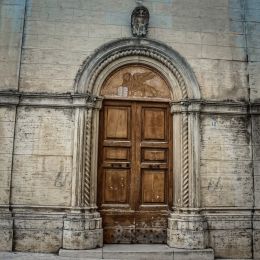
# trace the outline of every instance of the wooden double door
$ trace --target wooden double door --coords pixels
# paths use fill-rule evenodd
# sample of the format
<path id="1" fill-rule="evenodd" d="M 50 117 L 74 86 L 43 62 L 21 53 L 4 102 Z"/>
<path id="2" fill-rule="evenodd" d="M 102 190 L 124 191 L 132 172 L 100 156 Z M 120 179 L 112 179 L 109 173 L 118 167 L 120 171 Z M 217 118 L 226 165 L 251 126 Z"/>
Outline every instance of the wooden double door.
<path id="1" fill-rule="evenodd" d="M 168 103 L 130 101 L 113 101 L 105 100 L 100 115 L 99 154 L 98 187 L 98 205 L 102 218 L 104 234 L 104 243 L 166 243 L 167 229 L 167 220 L 169 212 L 169 208 L 172 203 L 172 196 L 173 192 L 172 187 L 172 125 Z"/>

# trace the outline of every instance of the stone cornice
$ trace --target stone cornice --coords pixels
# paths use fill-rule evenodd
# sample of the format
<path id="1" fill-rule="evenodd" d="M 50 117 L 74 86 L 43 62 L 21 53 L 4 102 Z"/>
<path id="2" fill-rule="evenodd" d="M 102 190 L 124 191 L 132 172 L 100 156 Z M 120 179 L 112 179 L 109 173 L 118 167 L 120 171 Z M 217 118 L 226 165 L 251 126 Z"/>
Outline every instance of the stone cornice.
<path id="1" fill-rule="evenodd" d="M 11 105 L 18 106 L 27 106 L 44 107 L 55 108 L 60 107 L 67 108 L 86 107 L 93 108 L 100 104 L 102 97 L 99 97 L 88 94 L 70 94 L 72 93 L 64 94 L 38 93 L 34 93 L 16 92 L 11 91 L 9 92 L 0 92 L 0 106 L 7 106 Z M 260 102 L 255 102 L 223 101 L 194 100 L 182 100 L 178 101 L 170 102 L 171 108 L 172 113 L 184 113 L 182 112 L 195 113 L 222 114 L 236 114 L 245 115 L 249 114 L 256 115 L 260 114 Z"/>
<path id="2" fill-rule="evenodd" d="M 99 98 L 90 94 L 62 94 L 40 93 L 35 93 L 13 92 L 0 92 L 0 105 L 3 106 L 7 105 L 28 106 L 46 107 L 53 108 L 60 107 L 67 108 L 84 107 L 88 107 L 90 108 L 95 107 L 95 103 L 99 100 Z"/>
<path id="3" fill-rule="evenodd" d="M 249 109 L 251 104 L 249 102 L 227 101 L 218 101 L 196 100 L 187 100 L 189 101 L 183 100 L 185 101 L 171 102 L 171 112 L 174 113 L 181 113 L 186 112 L 190 113 L 221 114 L 231 114 L 246 115 L 248 114 L 250 110 Z M 258 108 L 258 113 L 260 113 L 260 105 L 256 110 L 256 112 Z"/>

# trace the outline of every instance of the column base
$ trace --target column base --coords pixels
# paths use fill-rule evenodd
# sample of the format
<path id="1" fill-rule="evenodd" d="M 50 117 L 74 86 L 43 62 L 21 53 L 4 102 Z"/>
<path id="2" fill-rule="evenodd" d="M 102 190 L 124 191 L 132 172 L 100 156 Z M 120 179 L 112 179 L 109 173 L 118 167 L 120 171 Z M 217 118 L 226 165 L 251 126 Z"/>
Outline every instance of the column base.
<path id="1" fill-rule="evenodd" d="M 183 249 L 203 249 L 207 248 L 208 244 L 208 238 L 207 223 L 204 217 L 197 213 L 189 213 L 172 213 L 168 219 L 167 240 L 167 244 L 171 247 Z"/>
<path id="2" fill-rule="evenodd" d="M 103 237 L 102 220 L 100 217 L 99 213 L 95 212 L 96 213 L 77 214 L 70 213 L 64 221 L 63 238 L 63 249 L 73 249 L 77 250 L 92 249 L 103 246 Z"/>

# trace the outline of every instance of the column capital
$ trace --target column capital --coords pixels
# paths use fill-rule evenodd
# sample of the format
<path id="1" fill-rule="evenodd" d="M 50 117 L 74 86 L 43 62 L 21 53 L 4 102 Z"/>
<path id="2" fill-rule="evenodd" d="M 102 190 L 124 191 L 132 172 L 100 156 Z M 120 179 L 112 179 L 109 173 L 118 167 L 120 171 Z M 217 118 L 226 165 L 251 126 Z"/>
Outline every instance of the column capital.
<path id="1" fill-rule="evenodd" d="M 170 102 L 171 109 L 171 113 L 195 113 L 193 112 L 197 113 L 201 111 L 201 101 L 199 100 L 182 100 L 180 101 L 174 101 Z"/>

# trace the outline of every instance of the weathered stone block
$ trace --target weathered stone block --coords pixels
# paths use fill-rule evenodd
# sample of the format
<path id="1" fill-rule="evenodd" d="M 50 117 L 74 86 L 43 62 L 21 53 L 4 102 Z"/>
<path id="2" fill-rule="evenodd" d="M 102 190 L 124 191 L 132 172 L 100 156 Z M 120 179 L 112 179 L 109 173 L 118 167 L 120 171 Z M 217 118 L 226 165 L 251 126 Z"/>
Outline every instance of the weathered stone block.
<path id="1" fill-rule="evenodd" d="M 98 247 L 103 247 L 103 230 L 101 227 L 101 222 L 102 220 L 99 215 L 93 214 L 69 214 L 66 219 L 64 219 L 63 242 L 63 249 L 92 249 Z"/>
<path id="2" fill-rule="evenodd" d="M 0 251 L 12 251 L 13 229 L 13 219 L 10 213 L 1 213 L 0 211 Z"/>
<path id="3" fill-rule="evenodd" d="M 255 212 L 254 216 L 253 229 L 254 227 L 253 234 L 253 253 L 254 259 L 260 259 L 260 214 L 259 210 Z"/>
<path id="4" fill-rule="evenodd" d="M 252 225 L 252 219 L 251 212 L 246 213 L 240 212 L 236 215 L 232 215 L 235 214 L 231 211 L 227 211 L 226 214 L 222 212 L 223 213 L 215 213 L 217 212 L 211 213 L 207 213 L 206 216 L 207 221 L 209 230 L 230 230 L 235 229 L 233 230 L 240 229 L 251 229 Z"/>
<path id="5" fill-rule="evenodd" d="M 39 252 L 58 252 L 59 249 L 62 245 L 62 231 L 60 230 L 51 230 L 45 229 L 47 230 L 35 229 L 15 229 L 14 232 L 14 250 L 18 251 Z"/>
<path id="6" fill-rule="evenodd" d="M 212 249 L 194 250 L 188 250 L 178 249 L 174 249 L 174 254 L 173 259 L 176 260 L 214 260 L 214 253 Z"/>
<path id="7" fill-rule="evenodd" d="M 92 249 L 98 247 L 102 247 L 103 245 L 103 230 L 101 229 L 96 229 L 94 230 L 86 230 L 80 231 L 64 230 L 63 233 L 63 248 L 68 249 Z"/>
<path id="8" fill-rule="evenodd" d="M 16 126 L 16 133 L 15 156 L 13 168 L 13 186 L 17 188 L 13 188 L 13 203 L 18 204 L 37 204 L 41 203 L 49 205 L 69 205 L 70 202 L 71 184 L 70 178 L 72 166 L 72 158 L 73 120 L 73 113 L 69 110 L 39 108 L 41 109 L 24 108 L 19 110 L 19 119 Z"/>
<path id="9" fill-rule="evenodd" d="M 171 247 L 181 248 L 194 249 L 206 248 L 207 242 L 208 244 L 207 239 L 208 239 L 206 234 L 205 231 L 201 231 L 183 230 L 173 230 L 167 229 L 167 244 Z"/>
<path id="10" fill-rule="evenodd" d="M 18 79 L 20 63 L 20 49 L 22 41 L 22 31 L 24 20 L 25 5 L 25 1 L 21 0 L 19 4 L 10 4 L 1 1 L 0 6 L 1 10 L 0 25 L 0 44 L 1 48 L 0 55 L 0 79 L 1 83 L 0 86 L 0 90 L 16 90 L 18 87 Z"/>
<path id="11" fill-rule="evenodd" d="M 254 238 L 253 243 L 254 253 L 253 251 L 254 259 L 260 259 L 260 230 L 254 230 L 253 233 L 253 238 Z"/>
<path id="12" fill-rule="evenodd" d="M 103 249 L 101 248 L 95 248 L 97 249 L 80 250 L 76 250 L 60 249 L 59 252 L 59 256 L 64 257 L 76 258 L 95 259 L 102 259 L 103 253 Z"/>
<path id="13" fill-rule="evenodd" d="M 167 239 L 167 243 L 170 247 L 190 249 L 202 249 L 206 248 L 208 243 L 207 224 L 205 220 L 202 216 L 198 215 L 188 214 L 182 214 L 180 215 L 176 214 L 172 214 L 168 220 Z"/>
<path id="14" fill-rule="evenodd" d="M 245 229 L 241 230 L 237 229 L 235 230 L 210 230 L 209 233 L 209 246 L 213 248 L 214 249 L 215 257 L 226 258 L 251 258 L 252 256 L 252 230 Z"/>
<path id="15" fill-rule="evenodd" d="M 0 156 L 0 204 L 4 204 L 9 205 L 10 193 L 11 168 L 12 163 L 13 143 L 14 132 L 15 118 L 15 108 L 9 107 L 1 107 L 0 110 L 0 145 L 1 149 Z"/>
<path id="16" fill-rule="evenodd" d="M 62 237 L 63 219 L 63 215 L 54 213 L 50 214 L 46 213 L 39 214 L 39 213 L 32 212 L 29 215 L 28 212 L 22 213 L 24 214 L 18 213 L 15 214 L 14 223 L 14 250 L 18 251 L 41 252 L 57 252 L 62 245 Z"/>

